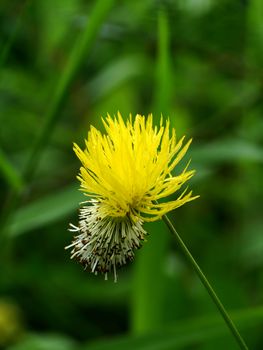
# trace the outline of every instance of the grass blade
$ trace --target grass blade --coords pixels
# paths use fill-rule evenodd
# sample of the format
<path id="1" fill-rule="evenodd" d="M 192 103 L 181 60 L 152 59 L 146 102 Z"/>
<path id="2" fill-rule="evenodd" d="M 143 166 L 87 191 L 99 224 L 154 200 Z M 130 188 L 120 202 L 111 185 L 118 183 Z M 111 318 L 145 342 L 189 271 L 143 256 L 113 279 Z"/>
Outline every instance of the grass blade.
<path id="1" fill-rule="evenodd" d="M 83 200 L 83 195 L 77 189 L 75 184 L 59 192 L 42 198 L 28 205 L 23 207 L 16 212 L 12 218 L 12 220 L 7 228 L 9 235 L 16 236 L 26 232 L 30 230 L 38 228 L 48 224 L 57 220 L 67 215 L 71 212 L 78 207 L 78 203 Z"/>
<path id="2" fill-rule="evenodd" d="M 112 350 L 132 349 L 141 350 L 166 350 L 185 349 L 191 346 L 195 347 L 203 344 L 209 340 L 228 336 L 228 331 L 221 319 L 216 315 L 211 315 L 182 321 L 162 327 L 156 332 L 150 332 L 144 335 L 132 336 L 128 335 L 116 338 L 104 340 L 87 344 L 80 350 Z M 234 321 L 242 330 L 251 329 L 262 324 L 263 320 L 263 306 L 259 306 L 257 307 L 231 312 L 231 316 Z M 226 345 L 229 345 L 229 348 L 234 349 L 234 339 L 232 344 L 231 342 L 232 338 L 226 338 Z"/>
<path id="3" fill-rule="evenodd" d="M 15 191 L 20 191 L 23 187 L 23 181 L 19 174 L 7 158 L 6 156 L 0 148 L 0 171 L 8 184 Z"/>
<path id="4" fill-rule="evenodd" d="M 24 176 L 27 180 L 31 178 L 39 160 L 41 154 L 48 141 L 56 123 L 57 123 L 60 117 L 59 111 L 67 95 L 71 83 L 81 66 L 92 46 L 95 40 L 99 30 L 108 13 L 114 4 L 114 0 L 105 1 L 101 0 L 98 0 L 95 5 L 87 21 L 85 29 L 74 47 L 55 90 L 54 97 L 46 114 L 45 119 L 45 124 L 37 138 L 24 171 Z"/>
<path id="5" fill-rule="evenodd" d="M 135 261 L 133 298 L 131 321 L 131 325 L 133 333 L 143 333 L 157 328 L 162 324 L 164 309 L 163 305 L 165 297 L 165 287 L 164 264 L 167 248 L 170 238 L 167 228 L 160 222 L 148 226 L 150 235 L 149 242 L 145 244 L 142 250 L 138 253 Z M 169 78 L 171 74 L 169 67 L 169 33 L 168 20 L 165 12 L 161 10 L 158 17 L 158 42 L 157 65 L 157 75 L 155 91 L 156 98 L 154 101 L 154 110 L 157 111 L 156 116 L 159 119 L 161 111 L 167 113 L 169 109 L 169 98 L 171 91 L 171 87 Z"/>

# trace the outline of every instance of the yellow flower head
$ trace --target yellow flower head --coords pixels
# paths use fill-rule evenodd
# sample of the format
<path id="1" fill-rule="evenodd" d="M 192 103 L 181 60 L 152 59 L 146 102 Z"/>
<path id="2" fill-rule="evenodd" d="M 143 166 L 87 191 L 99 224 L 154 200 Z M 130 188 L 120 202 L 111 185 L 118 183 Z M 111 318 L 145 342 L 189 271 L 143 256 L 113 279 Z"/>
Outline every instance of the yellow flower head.
<path id="1" fill-rule="evenodd" d="M 133 120 L 131 116 L 125 124 L 119 112 L 117 117 L 112 118 L 108 115 L 106 119 L 102 119 L 106 131 L 105 135 L 92 126 L 85 141 L 86 147 L 83 151 L 78 145 L 74 144 L 74 150 L 82 164 L 78 178 L 81 183 L 81 187 L 85 194 L 91 198 L 80 211 L 80 221 L 78 227 L 71 225 L 71 230 L 80 233 L 73 242 L 72 257 L 76 257 L 94 272 L 102 272 L 106 274 L 113 269 L 116 280 L 116 267 L 126 263 L 134 257 L 134 249 L 138 248 L 145 237 L 146 232 L 142 227 L 143 221 L 154 221 L 159 219 L 168 212 L 196 198 L 192 196 L 192 192 L 184 192 L 176 198 L 164 202 L 164 198 L 170 196 L 180 189 L 185 182 L 193 176 L 194 171 L 188 171 L 187 167 L 179 174 L 174 174 L 174 169 L 185 154 L 192 140 L 184 144 L 184 136 L 177 142 L 174 128 L 170 136 L 168 119 L 164 126 L 161 118 L 159 127 L 153 125 L 152 114 L 147 117 L 138 115 Z"/>

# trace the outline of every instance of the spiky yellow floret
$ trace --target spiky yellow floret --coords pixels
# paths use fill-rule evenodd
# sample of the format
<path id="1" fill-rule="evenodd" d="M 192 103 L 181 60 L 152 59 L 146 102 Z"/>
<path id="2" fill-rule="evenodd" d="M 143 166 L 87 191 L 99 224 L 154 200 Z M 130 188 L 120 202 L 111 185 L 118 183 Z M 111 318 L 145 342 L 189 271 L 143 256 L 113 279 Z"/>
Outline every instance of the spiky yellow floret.
<path id="1" fill-rule="evenodd" d="M 188 171 L 186 167 L 179 175 L 173 175 L 172 172 L 188 150 L 191 140 L 184 144 L 184 136 L 177 143 L 175 130 L 173 128 L 170 136 L 169 130 L 170 124 L 168 119 L 163 126 L 162 118 L 159 127 L 153 125 L 153 115 L 145 116 L 137 115 L 134 119 L 130 116 L 125 124 L 119 112 L 117 116 L 113 118 L 109 115 L 102 120 L 107 134 L 103 134 L 92 126 L 85 141 L 86 147 L 83 151 L 78 145 L 74 143 L 74 150 L 82 164 L 78 178 L 81 182 L 81 188 L 87 195 L 97 200 L 99 204 L 98 208 L 100 217 L 122 218 L 128 216 L 135 222 L 139 220 L 148 221 L 154 221 L 159 219 L 168 212 L 196 198 L 192 196 L 192 192 L 183 192 L 177 199 L 163 202 L 162 199 L 171 195 L 180 189 L 183 184 L 193 176 L 194 170 Z"/>

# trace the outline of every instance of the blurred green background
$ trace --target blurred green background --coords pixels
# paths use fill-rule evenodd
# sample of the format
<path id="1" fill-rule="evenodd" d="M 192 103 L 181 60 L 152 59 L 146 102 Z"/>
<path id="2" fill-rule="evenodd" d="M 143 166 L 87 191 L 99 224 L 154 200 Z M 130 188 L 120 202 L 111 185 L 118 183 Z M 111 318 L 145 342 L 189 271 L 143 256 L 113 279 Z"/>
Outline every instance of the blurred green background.
<path id="1" fill-rule="evenodd" d="M 68 252 L 63 248 L 71 242 L 71 235 L 67 230 L 69 222 L 77 224 L 79 204 L 83 199 L 76 176 L 80 165 L 72 150 L 72 141 L 77 142 L 83 147 L 90 123 L 101 129 L 100 117 L 120 111 L 125 119 L 129 114 L 153 112 L 157 124 L 161 114 L 169 117 L 179 136 L 193 137 L 194 141 L 185 160 L 192 159 L 191 167 L 198 171 L 189 186 L 201 198 L 169 214 L 179 232 L 198 261 L 236 323 L 251 349 L 263 349 L 263 218 L 262 211 L 263 189 L 263 97 L 263 2 L 259 0 L 211 0 L 129 1 L 99 0 L 95 1 L 73 0 L 2 0 L 0 7 L 0 143 L 1 221 L 0 252 L 0 347 L 12 350 L 187 349 L 238 349 L 236 344 L 200 282 L 169 234 L 163 222 L 148 224 L 146 228 L 151 235 L 141 250 L 137 252 L 135 261 L 120 271 L 117 284 L 86 272 L 74 261 L 70 261 Z"/>

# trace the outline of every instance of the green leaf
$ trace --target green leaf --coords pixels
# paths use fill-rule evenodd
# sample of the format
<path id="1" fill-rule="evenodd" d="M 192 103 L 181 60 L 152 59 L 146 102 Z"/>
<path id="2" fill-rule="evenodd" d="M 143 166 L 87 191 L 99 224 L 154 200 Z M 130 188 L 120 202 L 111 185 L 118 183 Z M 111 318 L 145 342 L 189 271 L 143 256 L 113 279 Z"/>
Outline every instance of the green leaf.
<path id="1" fill-rule="evenodd" d="M 70 186 L 62 191 L 49 195 L 38 200 L 25 206 L 20 209 L 14 214 L 12 219 L 8 227 L 9 235 L 14 236 L 27 232 L 27 231 L 41 227 L 57 220 L 67 215 L 78 207 L 79 202 L 85 200 L 85 198 L 76 187 L 76 185 Z"/>
<path id="2" fill-rule="evenodd" d="M 178 323 L 169 325 L 164 328 L 153 333 L 152 332 L 141 336 L 127 336 L 90 343 L 84 346 L 81 350 L 108 350 L 112 349 L 117 350 L 128 349 L 145 350 L 163 350 L 186 349 L 186 347 L 199 345 L 211 339 L 229 335 L 229 331 L 221 319 L 217 315 L 213 315 L 179 322 Z M 244 329 L 257 326 L 263 323 L 263 306 L 254 308 L 238 311 L 231 313 L 234 322 L 236 322 L 241 329 Z M 233 337 L 228 339 L 227 343 L 231 348 L 235 349 Z"/>
<path id="3" fill-rule="evenodd" d="M 263 4 L 261 0 L 251 0 L 248 4 L 247 20 L 248 30 L 248 43 L 248 51 L 251 61 L 256 61 L 256 63 L 260 64 L 262 59 L 263 52 L 262 48 L 263 38 L 263 25 L 262 20 L 263 8 Z"/>
<path id="4" fill-rule="evenodd" d="M 143 61 L 142 56 L 129 55 L 121 58 L 117 60 L 115 59 L 113 63 L 107 65 L 107 67 L 101 72 L 92 80 L 88 83 L 87 88 L 88 89 L 90 98 L 95 101 L 99 100 L 103 98 L 109 94 L 114 90 L 131 79 L 143 73 Z M 114 77 L 114 79 L 111 78 Z"/>
<path id="5" fill-rule="evenodd" d="M 16 345 L 9 347 L 8 346 L 8 350 L 72 350 L 77 349 L 75 342 L 69 338 L 63 335 L 53 334 L 41 334 L 43 335 L 35 334 L 29 334 L 20 342 Z"/>
<path id="6" fill-rule="evenodd" d="M 10 162 L 0 148 L 0 171 L 8 184 L 15 190 L 18 191 L 22 189 L 23 187 L 23 183 L 22 179 L 17 171 Z"/>
<path id="7" fill-rule="evenodd" d="M 256 144 L 240 139 L 225 139 L 200 146 L 196 146 L 195 148 L 191 150 L 191 158 L 196 162 L 217 162 L 236 161 L 263 162 L 263 149 Z"/>

